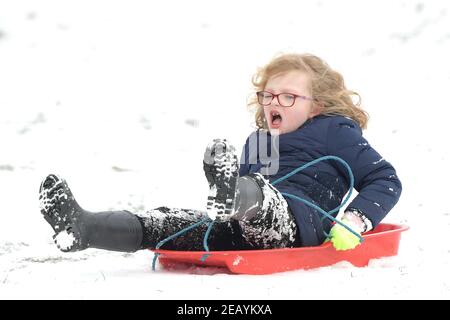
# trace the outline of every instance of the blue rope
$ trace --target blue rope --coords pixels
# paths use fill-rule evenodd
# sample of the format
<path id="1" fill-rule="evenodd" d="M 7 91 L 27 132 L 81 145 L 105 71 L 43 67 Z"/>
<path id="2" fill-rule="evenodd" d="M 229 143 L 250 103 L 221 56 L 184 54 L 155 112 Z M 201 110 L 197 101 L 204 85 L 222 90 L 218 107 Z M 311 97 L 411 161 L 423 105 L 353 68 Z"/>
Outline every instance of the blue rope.
<path id="1" fill-rule="evenodd" d="M 212 220 L 208 217 L 188 227 L 181 230 L 173 235 L 170 236 L 164 239 L 157 244 L 155 249 L 159 250 L 158 249 L 167 242 L 199 226 L 204 223 L 210 222 Z M 158 257 L 160 254 L 159 253 L 155 253 L 152 264 L 152 270 L 155 271 L 156 261 Z M 208 250 L 206 251 L 209 251 L 209 247 Z M 209 224 L 212 225 L 212 224 L 213 223 Z"/>
<path id="2" fill-rule="evenodd" d="M 210 252 L 209 247 L 207 242 L 215 220 L 210 222 L 207 230 L 204 237 L 203 241 L 203 245 L 205 249 L 205 251 Z M 200 260 L 203 262 L 211 255 L 209 254 L 204 254 L 201 258 Z"/>
<path id="3" fill-rule="evenodd" d="M 328 212 L 326 212 L 320 207 L 309 201 L 288 193 L 281 193 L 283 196 L 297 200 L 302 202 L 316 210 L 324 216 L 320 220 L 327 218 L 339 224 L 345 228 L 350 232 L 359 238 L 360 242 L 364 241 L 360 234 L 356 232 L 346 225 L 339 221 L 331 215 L 343 207 L 350 198 L 354 187 L 354 177 L 350 167 L 343 159 L 335 156 L 324 156 L 307 163 L 271 183 L 273 186 L 285 180 L 299 172 L 321 161 L 330 160 L 336 160 L 343 164 L 347 169 L 350 180 L 349 192 L 346 197 L 340 205 L 334 209 Z M 208 239 L 213 226 L 216 220 L 213 220 L 208 217 L 188 227 L 181 230 L 173 235 L 166 238 L 159 242 L 156 246 L 157 250 L 167 242 L 187 232 L 192 229 L 197 227 L 204 223 L 208 223 L 208 227 L 203 240 L 203 244 L 205 251 L 209 252 Z M 155 272 L 156 262 L 160 253 L 155 253 L 152 264 L 152 270 Z M 203 262 L 211 255 L 209 254 L 205 254 L 199 259 Z M 330 235 L 324 232 L 324 233 L 328 239 Z"/>
<path id="4" fill-rule="evenodd" d="M 305 169 L 321 161 L 330 160 L 335 160 L 343 164 L 347 169 L 350 180 L 349 192 L 341 204 L 333 210 L 326 212 L 321 208 L 311 202 L 294 195 L 287 193 L 281 193 L 284 197 L 292 198 L 302 202 L 316 210 L 320 212 L 323 216 L 321 220 L 328 218 L 334 222 L 339 224 L 345 228 L 350 232 L 359 238 L 360 242 L 364 241 L 360 234 L 356 232 L 349 227 L 338 220 L 331 216 L 331 214 L 337 212 L 347 203 L 351 196 L 354 186 L 354 176 L 350 167 L 347 162 L 340 158 L 335 156 L 324 156 L 317 159 L 307 163 L 271 183 L 273 186 L 285 180 L 294 175 L 300 171 Z M 325 235 L 328 239 L 330 235 L 324 232 Z"/>

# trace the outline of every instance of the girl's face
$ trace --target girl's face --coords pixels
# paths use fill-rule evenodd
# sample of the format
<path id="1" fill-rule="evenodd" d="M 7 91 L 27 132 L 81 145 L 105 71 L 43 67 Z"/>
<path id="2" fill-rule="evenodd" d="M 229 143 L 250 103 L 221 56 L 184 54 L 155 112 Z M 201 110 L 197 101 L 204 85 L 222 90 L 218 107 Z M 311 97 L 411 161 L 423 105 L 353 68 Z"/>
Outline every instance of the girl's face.
<path id="1" fill-rule="evenodd" d="M 307 100 L 297 97 L 292 107 L 284 107 L 279 104 L 278 100 L 275 96 L 270 105 L 264 106 L 264 114 L 270 131 L 272 135 L 277 135 L 291 132 L 296 130 L 309 119 L 319 114 L 321 110 L 311 100 Z M 294 70 L 273 77 L 269 79 L 264 90 L 273 94 L 288 93 L 304 96 L 311 97 L 310 88 L 310 81 L 308 76 L 305 72 Z"/>

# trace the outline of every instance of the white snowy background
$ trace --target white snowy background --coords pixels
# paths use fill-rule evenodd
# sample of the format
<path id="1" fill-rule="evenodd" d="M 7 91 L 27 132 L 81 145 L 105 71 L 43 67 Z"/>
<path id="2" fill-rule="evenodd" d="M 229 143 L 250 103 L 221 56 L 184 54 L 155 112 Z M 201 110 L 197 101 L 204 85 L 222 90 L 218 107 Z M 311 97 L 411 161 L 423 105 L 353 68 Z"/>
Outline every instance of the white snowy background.
<path id="1" fill-rule="evenodd" d="M 0 0 L 0 298 L 236 299 L 390 298 L 450 299 L 450 260 L 449 151 L 450 25 L 450 5 L 447 0 L 413 1 L 388 0 L 372 1 L 343 0 L 289 1 L 181 1 L 42 1 Z M 307 271 L 301 270 L 264 276 L 232 275 L 222 270 L 193 268 L 177 272 L 151 271 L 152 254 L 148 250 L 129 254 L 92 249 L 70 254 L 61 253 L 53 243 L 51 229 L 39 214 L 38 189 L 41 181 L 48 173 L 58 173 L 65 177 L 80 204 L 91 211 L 114 209 L 138 210 L 160 206 L 204 209 L 207 187 L 202 168 L 203 151 L 209 140 L 218 137 L 228 138 L 239 150 L 252 129 L 252 117 L 245 105 L 251 92 L 251 75 L 279 52 L 311 52 L 323 58 L 344 75 L 348 87 L 361 93 L 363 104 L 372 117 L 364 135 L 378 151 L 395 166 L 403 183 L 403 197 L 384 221 L 410 225 L 411 229 L 403 234 L 398 257 L 373 260 L 367 268 L 356 268 L 347 263 Z"/>

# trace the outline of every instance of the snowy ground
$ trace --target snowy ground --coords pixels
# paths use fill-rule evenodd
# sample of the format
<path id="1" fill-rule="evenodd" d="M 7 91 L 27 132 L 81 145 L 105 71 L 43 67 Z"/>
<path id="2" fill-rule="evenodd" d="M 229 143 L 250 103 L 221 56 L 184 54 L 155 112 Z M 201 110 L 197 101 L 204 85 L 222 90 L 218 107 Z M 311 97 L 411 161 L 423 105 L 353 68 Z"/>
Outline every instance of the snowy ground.
<path id="1" fill-rule="evenodd" d="M 450 230 L 450 208 L 448 204 L 449 159 L 448 132 L 450 69 L 450 6 L 447 1 L 279 1 L 12 1 L 0 0 L 0 197 L 2 207 L 0 225 L 0 298 L 73 298 L 206 299 L 413 298 L 450 298 L 450 245 L 447 236 Z M 251 74 L 277 52 L 314 52 L 343 73 L 349 87 L 359 92 L 371 117 L 366 136 L 376 149 L 396 167 L 404 186 L 402 199 L 384 221 L 408 224 L 412 228 L 402 236 L 399 256 L 372 261 L 368 268 L 356 268 L 346 263 L 308 271 L 296 271 L 264 276 L 230 275 L 219 269 L 191 269 L 181 272 L 151 271 L 152 253 L 123 254 L 92 249 L 74 254 L 61 254 L 52 241 L 50 228 L 39 214 L 37 193 L 40 182 L 48 173 L 55 172 L 65 177 L 81 205 L 89 210 L 125 209 L 136 210 L 163 205 L 188 208 L 204 208 L 207 191 L 201 161 L 206 143 L 214 137 L 228 137 L 239 149 L 251 130 L 251 116 L 246 110 L 246 100 L 251 91 Z"/>

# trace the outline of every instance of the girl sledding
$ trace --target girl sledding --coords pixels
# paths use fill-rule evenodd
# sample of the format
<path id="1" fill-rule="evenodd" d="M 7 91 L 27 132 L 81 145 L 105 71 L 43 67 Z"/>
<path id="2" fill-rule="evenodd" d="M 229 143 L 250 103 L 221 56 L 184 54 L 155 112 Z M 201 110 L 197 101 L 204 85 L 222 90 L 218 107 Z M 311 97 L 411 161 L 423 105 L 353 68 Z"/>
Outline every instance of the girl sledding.
<path id="1" fill-rule="evenodd" d="M 40 187 L 41 213 L 53 229 L 55 243 L 64 252 L 83 250 L 89 248 L 131 252 L 143 249 L 155 249 L 159 242 L 212 215 L 216 220 L 208 236 L 208 246 L 211 251 L 260 250 L 319 246 L 329 239 L 336 250 L 353 250 L 359 243 L 359 238 L 340 224 L 347 226 L 358 235 L 375 229 L 398 201 L 402 188 L 394 167 L 372 148 L 362 133 L 368 122 L 368 115 L 352 97 L 360 97 L 357 93 L 347 89 L 342 76 L 318 57 L 308 54 L 286 54 L 275 58 L 257 72 L 253 80 L 255 93 L 250 105 L 256 108 L 255 123 L 258 130 L 248 137 L 239 161 L 234 147 L 225 139 L 215 139 L 207 146 L 203 161 L 203 167 L 210 192 L 204 209 L 193 210 L 162 207 L 140 212 L 119 211 L 90 212 L 78 204 L 66 181 L 62 177 L 52 174 L 46 177 Z M 282 194 L 289 194 L 313 204 L 328 212 L 339 206 L 349 190 L 349 175 L 343 163 L 332 160 L 322 161 L 278 183 L 274 183 L 300 166 L 324 156 L 333 156 L 342 159 L 350 167 L 358 194 L 340 214 L 336 212 L 332 215 L 339 223 L 326 219 L 313 207 Z M 203 241 L 207 227 L 206 223 L 164 243 L 162 249 L 182 251 L 204 251 Z"/>

